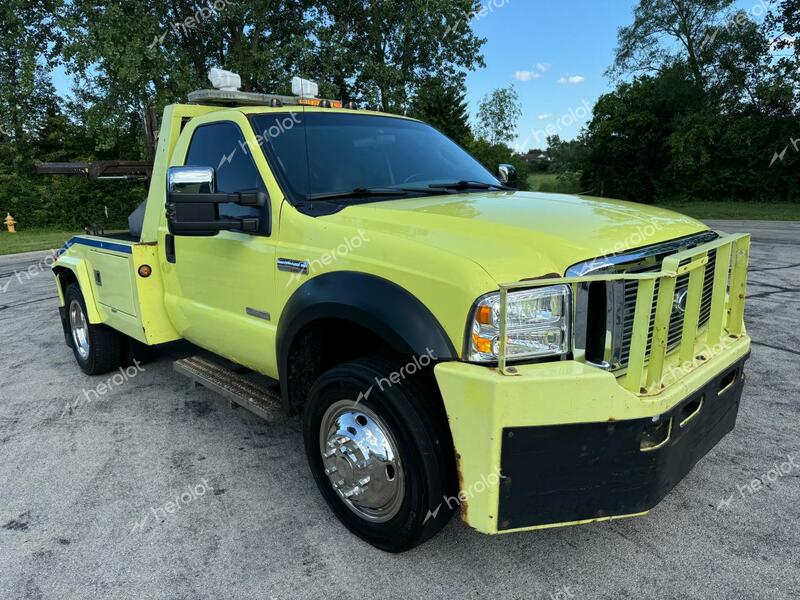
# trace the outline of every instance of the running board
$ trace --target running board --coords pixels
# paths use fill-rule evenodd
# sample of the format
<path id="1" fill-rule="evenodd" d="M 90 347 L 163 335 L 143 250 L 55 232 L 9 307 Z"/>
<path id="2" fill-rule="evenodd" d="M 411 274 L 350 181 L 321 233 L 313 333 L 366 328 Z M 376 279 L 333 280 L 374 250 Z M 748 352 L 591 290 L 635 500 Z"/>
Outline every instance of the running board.
<path id="1" fill-rule="evenodd" d="M 218 393 L 269 422 L 277 422 L 284 418 L 281 400 L 279 393 L 260 386 L 232 370 L 199 356 L 195 356 L 174 361 L 174 370 L 190 379 L 194 382 Z"/>

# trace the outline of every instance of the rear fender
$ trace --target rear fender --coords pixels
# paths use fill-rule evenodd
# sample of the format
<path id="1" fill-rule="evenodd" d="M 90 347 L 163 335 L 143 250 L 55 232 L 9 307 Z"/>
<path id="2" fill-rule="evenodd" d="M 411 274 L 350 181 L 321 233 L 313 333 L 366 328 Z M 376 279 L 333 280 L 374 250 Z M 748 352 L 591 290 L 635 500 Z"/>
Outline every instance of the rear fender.
<path id="1" fill-rule="evenodd" d="M 88 268 L 85 260 L 77 258 L 61 256 L 53 267 L 53 270 L 56 280 L 62 305 L 65 303 L 64 299 L 66 291 L 66 286 L 59 274 L 62 269 L 66 269 L 72 273 L 78 283 L 86 305 L 87 317 L 90 323 L 95 324 L 102 323 L 103 319 L 99 310 L 92 290 L 91 281 Z"/>

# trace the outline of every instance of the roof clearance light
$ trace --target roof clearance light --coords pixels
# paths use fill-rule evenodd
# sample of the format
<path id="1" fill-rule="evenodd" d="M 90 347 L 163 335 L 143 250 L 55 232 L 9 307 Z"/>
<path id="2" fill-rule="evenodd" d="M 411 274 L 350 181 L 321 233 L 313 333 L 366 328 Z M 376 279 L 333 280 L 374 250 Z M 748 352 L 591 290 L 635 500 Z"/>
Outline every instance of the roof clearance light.
<path id="1" fill-rule="evenodd" d="M 220 69 L 212 68 L 209 72 L 208 77 L 214 88 L 215 88 L 221 91 L 238 91 L 241 87 L 241 79 L 238 74 Z"/>
<path id="2" fill-rule="evenodd" d="M 297 100 L 297 104 L 307 106 L 319 107 L 324 108 L 334 108 L 338 109 L 342 108 L 342 102 L 337 100 L 320 99 L 312 98 L 300 98 Z"/>
<path id="3" fill-rule="evenodd" d="M 318 84 L 308 80 L 303 79 L 299 77 L 294 77 L 292 80 L 292 94 L 305 98 L 316 98 L 319 93 L 319 88 Z"/>

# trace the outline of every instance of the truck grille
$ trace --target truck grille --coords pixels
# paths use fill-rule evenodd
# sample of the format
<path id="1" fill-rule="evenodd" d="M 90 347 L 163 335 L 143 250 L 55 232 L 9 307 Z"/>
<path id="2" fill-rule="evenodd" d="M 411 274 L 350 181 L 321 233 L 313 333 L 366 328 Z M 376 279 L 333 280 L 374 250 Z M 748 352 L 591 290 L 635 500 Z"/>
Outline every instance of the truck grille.
<path id="1" fill-rule="evenodd" d="M 622 317 L 622 336 L 619 361 L 620 368 L 625 368 L 628 363 L 634 323 L 635 309 L 638 287 L 638 282 L 629 280 L 624 282 Z M 708 321 L 711 309 L 711 299 L 713 288 L 716 249 L 708 252 L 709 261 L 705 271 L 699 323 L 699 327 L 704 326 Z M 674 310 L 670 316 L 667 351 L 673 350 L 680 342 L 683 325 L 684 313 Z M 656 281 L 649 327 L 648 339 L 646 353 L 650 354 L 655 318 L 655 310 L 658 297 L 659 281 Z M 676 296 L 682 292 L 688 289 L 689 274 L 687 273 L 678 278 L 676 284 Z M 643 269 L 632 269 L 628 270 L 622 265 L 622 270 L 627 273 L 634 273 L 660 270 L 660 265 Z M 688 258 L 681 265 L 688 263 Z"/>
<path id="2" fill-rule="evenodd" d="M 750 243 L 749 234 L 719 234 L 708 231 L 695 235 L 645 247 L 629 252 L 609 255 L 569 267 L 563 278 L 541 278 L 500 285 L 501 304 L 506 303 L 509 291 L 557 285 L 571 285 L 574 318 L 573 335 L 574 358 L 591 366 L 612 372 L 624 389 L 641 397 L 657 395 L 688 373 L 712 360 L 717 353 L 745 339 L 744 315 Z M 501 350 L 498 357 L 498 371 L 504 375 L 517 375 L 516 368 L 508 367 L 506 354 Z M 508 335 L 505 306 L 500 309 L 500 340 Z M 667 351 L 672 350 L 673 356 L 667 359 Z"/>

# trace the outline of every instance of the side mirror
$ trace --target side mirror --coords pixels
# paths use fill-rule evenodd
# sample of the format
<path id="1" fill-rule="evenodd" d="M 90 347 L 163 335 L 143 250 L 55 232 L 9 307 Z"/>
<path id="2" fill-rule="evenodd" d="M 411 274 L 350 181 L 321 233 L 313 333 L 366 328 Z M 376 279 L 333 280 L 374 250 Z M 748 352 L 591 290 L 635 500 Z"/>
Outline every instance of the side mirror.
<path id="1" fill-rule="evenodd" d="M 269 196 L 264 191 L 243 192 L 231 194 L 215 193 L 215 170 L 210 167 L 179 166 L 169 168 L 167 176 L 167 194 L 166 213 L 169 231 L 172 235 L 195 236 L 212 236 L 221 231 L 236 230 L 248 233 L 257 233 L 260 229 L 261 221 L 258 217 L 220 219 L 219 212 L 219 204 L 236 203 L 244 206 L 267 207 L 263 217 L 267 220 L 267 235 L 270 229 Z"/>
<path id="2" fill-rule="evenodd" d="M 498 176 L 501 182 L 508 187 L 517 188 L 518 186 L 518 177 L 516 168 L 512 165 L 508 164 L 498 164 Z"/>

